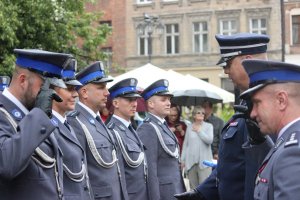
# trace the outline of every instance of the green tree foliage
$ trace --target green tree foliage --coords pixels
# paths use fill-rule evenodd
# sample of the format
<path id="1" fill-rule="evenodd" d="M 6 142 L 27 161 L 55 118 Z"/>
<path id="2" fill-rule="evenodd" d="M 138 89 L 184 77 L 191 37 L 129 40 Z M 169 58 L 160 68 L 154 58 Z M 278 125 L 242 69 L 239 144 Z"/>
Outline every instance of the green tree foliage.
<path id="1" fill-rule="evenodd" d="M 57 52 L 72 53 L 78 61 L 79 66 L 84 67 L 92 61 L 105 59 L 105 54 L 101 52 L 100 45 L 105 43 L 107 36 L 111 33 L 111 29 L 107 24 L 101 25 L 99 23 L 102 13 L 89 13 L 85 11 L 84 6 L 87 0 L 0 0 L 0 74 L 10 75 L 14 66 L 15 56 L 13 53 L 13 48 L 34 48 Z"/>

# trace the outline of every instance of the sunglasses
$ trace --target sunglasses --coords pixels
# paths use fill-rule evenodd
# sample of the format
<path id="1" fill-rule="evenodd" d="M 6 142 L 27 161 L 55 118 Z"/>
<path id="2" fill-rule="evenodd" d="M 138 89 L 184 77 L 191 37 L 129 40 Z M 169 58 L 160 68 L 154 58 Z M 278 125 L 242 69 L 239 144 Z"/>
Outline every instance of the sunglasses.
<path id="1" fill-rule="evenodd" d="M 199 111 L 199 112 L 194 113 L 196 114 L 200 114 L 205 115 L 205 112 L 203 112 Z"/>

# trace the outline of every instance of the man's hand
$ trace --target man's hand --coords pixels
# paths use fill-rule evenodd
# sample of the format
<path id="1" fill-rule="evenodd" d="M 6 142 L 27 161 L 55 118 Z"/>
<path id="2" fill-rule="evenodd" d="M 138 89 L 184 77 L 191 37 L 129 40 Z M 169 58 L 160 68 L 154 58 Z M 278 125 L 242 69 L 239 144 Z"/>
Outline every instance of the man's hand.
<path id="1" fill-rule="evenodd" d="M 175 194 L 174 197 L 180 200 L 207 200 L 202 196 L 203 195 L 195 190 L 192 190 L 190 191 L 179 194 Z"/>
<path id="2" fill-rule="evenodd" d="M 53 99 L 58 102 L 62 102 L 62 100 L 56 93 L 53 89 L 50 89 L 50 82 L 48 78 L 47 77 L 39 92 L 36 99 L 35 103 L 35 107 L 39 108 L 45 112 L 50 119 L 52 116 L 52 103 Z"/>
<path id="3" fill-rule="evenodd" d="M 238 112 L 240 113 L 236 114 L 240 118 L 245 118 L 245 122 L 248 130 L 249 141 L 248 142 L 252 145 L 257 145 L 263 143 L 266 139 L 264 135 L 260 132 L 260 129 L 256 121 L 250 118 L 251 108 L 252 110 L 252 104 L 251 106 L 248 102 L 248 106 L 238 105 L 234 105 L 234 109 Z M 250 106 L 250 110 L 249 108 Z"/>
<path id="4" fill-rule="evenodd" d="M 266 140 L 265 136 L 260 132 L 260 129 L 256 121 L 250 119 L 246 119 L 246 123 L 248 131 L 249 136 L 249 140 L 250 144 L 255 145 L 261 144 L 262 143 Z"/>

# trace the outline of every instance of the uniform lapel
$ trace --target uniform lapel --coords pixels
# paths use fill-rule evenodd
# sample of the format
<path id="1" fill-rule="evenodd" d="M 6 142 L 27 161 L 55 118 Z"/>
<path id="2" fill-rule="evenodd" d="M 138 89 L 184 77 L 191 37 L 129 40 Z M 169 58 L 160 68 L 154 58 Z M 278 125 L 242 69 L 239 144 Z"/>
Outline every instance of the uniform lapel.
<path id="1" fill-rule="evenodd" d="M 106 127 L 102 122 L 102 124 L 95 119 L 90 113 L 79 104 L 76 105 L 76 110 L 80 112 L 80 113 L 85 119 L 85 120 L 89 125 L 90 126 L 94 127 L 97 131 L 99 133 L 112 142 L 112 140 L 110 136 L 109 138 L 109 133 Z M 88 124 L 83 123 L 86 125 Z"/>
<path id="2" fill-rule="evenodd" d="M 58 131 L 61 133 L 62 137 L 66 138 L 69 141 L 75 144 L 81 148 L 83 150 L 76 136 L 75 135 L 75 134 L 71 126 L 70 125 L 71 131 L 73 131 L 73 134 L 71 133 L 69 129 L 54 116 L 58 122 Z"/>
<path id="3" fill-rule="evenodd" d="M 125 125 L 120 121 L 114 117 L 112 117 L 111 122 L 115 123 L 116 127 L 117 125 L 118 130 L 122 132 L 124 136 L 123 137 L 125 136 L 126 137 L 138 144 L 137 138 L 135 137 L 134 133 L 131 132 L 128 128 L 129 127 L 125 127 Z"/>
<path id="4" fill-rule="evenodd" d="M 7 98 L 2 94 L 0 92 L 0 106 L 1 106 L 7 110 L 7 111 L 13 118 L 17 123 L 17 124 L 23 119 L 25 115 L 22 111 L 22 110 L 18 108 L 19 107 L 12 102 L 12 101 Z"/>
<path id="5" fill-rule="evenodd" d="M 154 116 L 153 117 L 150 113 L 149 117 L 151 118 L 151 121 L 155 122 L 160 128 L 161 126 L 161 128 L 166 134 L 167 135 L 177 142 L 177 140 L 173 132 L 164 124 Z"/>

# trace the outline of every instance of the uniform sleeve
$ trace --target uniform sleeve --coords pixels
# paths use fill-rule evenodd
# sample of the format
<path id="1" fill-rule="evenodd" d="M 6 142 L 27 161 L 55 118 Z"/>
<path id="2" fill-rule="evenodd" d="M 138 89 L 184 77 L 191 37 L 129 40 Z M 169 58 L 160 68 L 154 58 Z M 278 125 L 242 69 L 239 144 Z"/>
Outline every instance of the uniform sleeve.
<path id="1" fill-rule="evenodd" d="M 47 115 L 41 110 L 35 107 L 29 114 L 25 116 L 19 124 L 17 128 L 17 134 L 11 125 L 4 115 L 0 111 L 0 178 L 2 177 L 6 179 L 12 179 L 20 174 L 27 166 L 35 149 L 51 134 L 55 127 L 51 122 Z"/>
<path id="2" fill-rule="evenodd" d="M 220 119 L 216 118 L 219 120 L 216 120 L 216 125 L 213 125 L 214 137 L 212 146 L 213 154 L 218 154 L 219 145 L 220 141 L 220 137 L 222 130 L 224 126 L 224 121 Z"/>
<path id="3" fill-rule="evenodd" d="M 75 117 L 69 116 L 67 118 L 68 123 L 70 124 L 74 131 L 78 140 L 85 151 L 86 151 L 87 147 L 87 144 L 84 132 L 81 126 Z"/>
<path id="4" fill-rule="evenodd" d="M 158 148 L 158 139 L 156 135 L 155 130 L 149 123 L 143 123 L 137 130 L 137 132 L 139 136 L 145 147 L 145 152 L 147 160 L 148 166 L 148 180 L 150 191 L 150 195 L 152 198 L 150 199 L 160 199 L 159 180 L 158 182 L 157 171 L 158 153 L 159 155 Z"/>
<path id="5" fill-rule="evenodd" d="M 195 189 L 198 192 L 202 194 L 202 196 L 204 196 L 206 200 L 218 200 L 220 199 L 218 193 L 218 189 L 216 185 L 217 185 L 216 179 L 217 177 L 217 168 L 215 168 L 212 172 L 210 176 L 201 184 Z"/>

